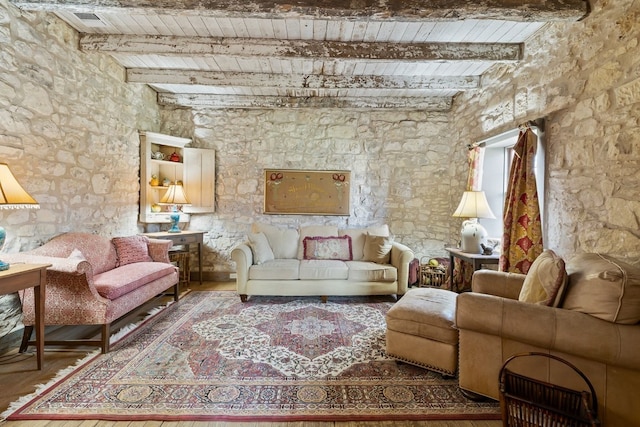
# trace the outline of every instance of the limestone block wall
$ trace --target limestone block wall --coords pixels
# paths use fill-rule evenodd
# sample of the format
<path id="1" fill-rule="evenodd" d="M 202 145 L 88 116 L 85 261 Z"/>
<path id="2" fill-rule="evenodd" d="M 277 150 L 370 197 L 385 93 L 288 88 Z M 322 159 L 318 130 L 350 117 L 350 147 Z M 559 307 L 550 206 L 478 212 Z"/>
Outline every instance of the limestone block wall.
<path id="1" fill-rule="evenodd" d="M 7 229 L 8 238 L 2 252 L 17 252 L 38 246 L 53 236 L 70 230 L 91 232 L 106 235 L 126 235 L 138 232 L 139 158 L 138 129 L 158 130 L 159 116 L 155 93 L 146 86 L 124 83 L 124 69 L 107 56 L 79 52 L 77 33 L 52 14 L 22 12 L 5 0 L 0 0 L 0 161 L 7 163 L 21 184 L 42 205 L 40 210 L 0 210 L 0 224 Z M 2 313 L 12 311 L 16 299 L 12 296 L 0 299 L 0 336 L 4 335 L 3 325 L 11 327 L 15 322 L 4 319 Z"/>
<path id="2" fill-rule="evenodd" d="M 482 79 L 486 88 L 476 93 L 466 93 L 456 100 L 453 121 L 459 140 L 476 140 L 498 133 L 526 120 L 546 118 L 547 169 L 546 196 L 546 246 L 566 256 L 582 252 L 602 252 L 636 264 L 640 259 L 639 230 L 640 196 L 640 57 L 638 53 L 640 39 L 640 2 L 628 0 L 594 2 L 592 14 L 580 23 L 554 24 L 528 42 L 523 64 L 498 67 Z"/>
<path id="3" fill-rule="evenodd" d="M 465 149 L 457 150 L 457 144 L 450 136 L 451 126 L 447 114 L 412 111 L 382 112 L 331 109 L 233 110 L 203 110 L 165 109 L 162 113 L 162 132 L 192 138 L 194 147 L 216 149 L 216 214 L 193 215 L 189 228 L 207 231 L 204 271 L 231 272 L 235 267 L 230 259 L 231 249 L 245 239 L 252 223 L 258 221 L 292 228 L 309 224 L 335 224 L 341 227 L 359 227 L 387 223 L 397 240 L 411 247 L 418 256 L 444 256 L 444 245 L 456 240 L 458 226 L 451 227 L 451 216 L 465 185 L 457 177 L 464 172 Z M 328 170 L 339 169 L 351 171 L 351 216 L 263 215 L 264 168 Z"/>

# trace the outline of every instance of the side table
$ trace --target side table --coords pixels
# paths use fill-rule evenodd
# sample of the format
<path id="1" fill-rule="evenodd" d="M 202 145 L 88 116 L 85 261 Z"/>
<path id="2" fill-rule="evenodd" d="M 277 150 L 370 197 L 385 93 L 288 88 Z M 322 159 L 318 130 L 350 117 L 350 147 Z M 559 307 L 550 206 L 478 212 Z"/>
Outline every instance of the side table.
<path id="1" fill-rule="evenodd" d="M 52 264 L 11 264 L 8 270 L 0 271 L 0 294 L 7 294 L 34 287 L 35 317 L 36 348 L 37 358 L 37 366 L 38 370 L 42 370 L 44 347 L 44 322 L 45 300 L 46 274 L 46 269 Z"/>
<path id="2" fill-rule="evenodd" d="M 172 240 L 174 245 L 184 245 L 189 250 L 191 244 L 197 244 L 198 256 L 198 272 L 200 285 L 202 285 L 202 253 L 203 237 L 205 232 L 201 231 L 194 231 L 186 230 L 179 233 L 160 232 L 144 233 L 142 234 L 150 238 L 169 240 Z"/>
<path id="3" fill-rule="evenodd" d="M 467 253 L 458 248 L 452 248 L 450 247 L 445 249 L 449 254 L 450 263 L 449 268 L 449 281 L 450 289 L 453 290 L 454 264 L 454 258 L 457 258 L 472 264 L 474 272 L 475 271 L 479 270 L 483 264 L 498 264 L 499 262 L 500 256 L 495 254 L 489 255 Z"/>

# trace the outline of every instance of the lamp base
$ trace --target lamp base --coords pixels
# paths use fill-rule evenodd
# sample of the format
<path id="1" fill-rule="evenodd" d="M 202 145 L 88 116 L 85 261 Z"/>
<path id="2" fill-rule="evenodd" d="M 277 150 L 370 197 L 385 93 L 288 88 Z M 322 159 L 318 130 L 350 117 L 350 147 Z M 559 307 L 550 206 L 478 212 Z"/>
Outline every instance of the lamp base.
<path id="1" fill-rule="evenodd" d="M 477 219 L 471 219 L 463 222 L 461 234 L 461 250 L 466 253 L 477 254 L 482 254 L 483 250 L 481 244 L 487 245 L 487 232 L 485 228 L 477 222 Z"/>
<path id="2" fill-rule="evenodd" d="M 166 232 L 173 233 L 180 233 L 181 231 L 179 227 L 178 228 L 178 224 L 180 217 L 180 216 L 179 212 L 175 211 L 170 215 L 171 222 L 172 220 L 172 225 L 170 229 Z"/>
<path id="3" fill-rule="evenodd" d="M 0 271 L 4 271 L 9 269 L 10 265 L 9 263 L 4 262 L 0 260 Z"/>

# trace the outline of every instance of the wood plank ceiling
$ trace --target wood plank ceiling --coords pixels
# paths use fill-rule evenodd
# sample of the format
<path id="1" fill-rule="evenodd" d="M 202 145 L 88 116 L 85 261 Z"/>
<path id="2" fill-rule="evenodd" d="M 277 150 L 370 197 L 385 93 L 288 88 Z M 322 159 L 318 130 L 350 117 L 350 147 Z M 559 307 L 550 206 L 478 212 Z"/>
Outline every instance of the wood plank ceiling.
<path id="1" fill-rule="evenodd" d="M 110 54 L 125 68 L 128 82 L 148 84 L 157 91 L 159 104 L 192 107 L 223 108 L 327 107 L 417 109 L 446 112 L 457 92 L 482 88 L 482 74 L 495 64 L 522 60 L 527 39 L 550 21 L 577 21 L 589 14 L 589 3 L 584 0 L 542 0 L 524 1 L 502 0 L 334 0 L 285 2 L 278 0 L 10 0 L 23 10 L 41 10 L 54 13 L 80 33 L 80 49 L 90 54 L 96 52 Z"/>

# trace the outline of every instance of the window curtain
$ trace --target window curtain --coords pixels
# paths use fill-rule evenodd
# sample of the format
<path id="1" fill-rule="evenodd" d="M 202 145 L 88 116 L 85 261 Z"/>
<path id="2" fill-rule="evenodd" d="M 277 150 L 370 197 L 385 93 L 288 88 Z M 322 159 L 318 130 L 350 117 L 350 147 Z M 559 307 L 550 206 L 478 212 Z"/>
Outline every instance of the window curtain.
<path id="1" fill-rule="evenodd" d="M 484 159 L 485 148 L 477 145 L 469 147 L 467 162 L 468 164 L 468 173 L 466 186 L 466 190 L 475 191 L 480 191 L 482 186 L 483 163 Z M 473 265 L 455 257 L 454 264 L 453 290 L 458 292 L 471 288 L 471 280 L 473 273 Z"/>
<path id="2" fill-rule="evenodd" d="M 533 262 L 543 251 L 543 245 L 541 219 L 534 167 L 535 156 L 537 147 L 537 137 L 528 126 L 525 130 L 520 131 L 517 143 L 514 147 L 514 155 L 511 166 L 503 216 L 504 226 L 501 255 L 499 265 L 501 271 L 512 272 L 526 274 Z"/>

